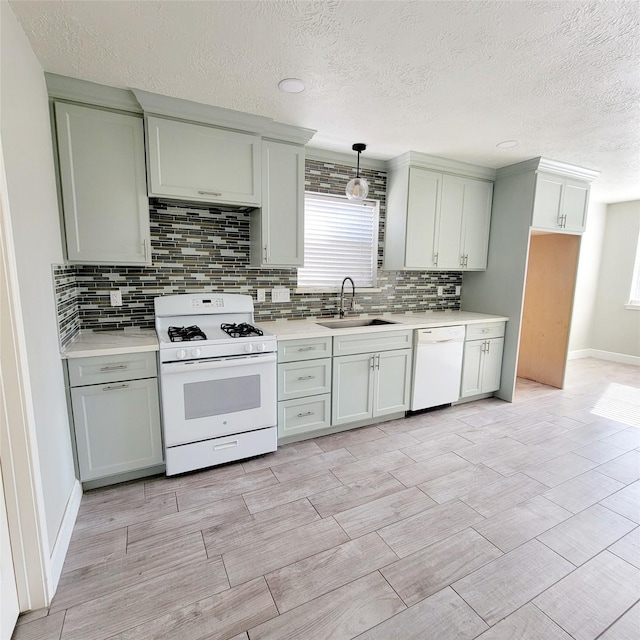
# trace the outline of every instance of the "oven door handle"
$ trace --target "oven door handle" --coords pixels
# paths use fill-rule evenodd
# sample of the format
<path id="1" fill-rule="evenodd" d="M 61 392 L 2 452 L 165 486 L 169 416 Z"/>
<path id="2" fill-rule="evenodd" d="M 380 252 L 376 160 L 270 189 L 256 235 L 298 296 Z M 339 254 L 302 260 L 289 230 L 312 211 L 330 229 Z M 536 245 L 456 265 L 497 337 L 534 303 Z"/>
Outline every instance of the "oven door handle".
<path id="1" fill-rule="evenodd" d="M 222 359 L 216 359 L 201 361 L 196 361 L 169 363 L 162 363 L 161 368 L 162 374 L 209 370 L 227 368 L 237 366 L 245 366 L 251 364 L 263 364 L 273 362 L 275 363 L 277 358 L 275 353 L 230 357 Z"/>

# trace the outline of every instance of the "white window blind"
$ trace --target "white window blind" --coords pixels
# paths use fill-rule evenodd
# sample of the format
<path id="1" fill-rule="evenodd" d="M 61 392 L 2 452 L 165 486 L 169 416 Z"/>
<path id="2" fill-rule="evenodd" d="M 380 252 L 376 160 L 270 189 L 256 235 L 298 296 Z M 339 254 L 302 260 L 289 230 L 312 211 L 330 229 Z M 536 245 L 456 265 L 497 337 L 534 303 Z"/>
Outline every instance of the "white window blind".
<path id="1" fill-rule="evenodd" d="M 298 287 L 331 288 L 339 287 L 346 276 L 351 277 L 357 287 L 374 287 L 376 278 L 378 233 L 378 219 L 379 203 L 375 201 L 353 202 L 344 197 L 305 193 L 304 267 L 298 269 Z"/>

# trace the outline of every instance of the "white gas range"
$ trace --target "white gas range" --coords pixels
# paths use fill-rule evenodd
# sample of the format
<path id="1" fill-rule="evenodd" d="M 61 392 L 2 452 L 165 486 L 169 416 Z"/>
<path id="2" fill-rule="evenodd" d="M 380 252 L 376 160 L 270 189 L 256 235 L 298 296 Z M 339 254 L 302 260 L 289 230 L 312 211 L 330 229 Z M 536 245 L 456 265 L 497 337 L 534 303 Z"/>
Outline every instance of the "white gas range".
<path id="1" fill-rule="evenodd" d="M 154 300 L 157 333 L 160 346 L 160 377 L 166 469 L 167 476 L 275 451 L 277 446 L 277 342 L 275 336 L 253 325 L 253 301 L 249 295 L 212 293 L 208 294 L 188 294 L 159 297 Z"/>

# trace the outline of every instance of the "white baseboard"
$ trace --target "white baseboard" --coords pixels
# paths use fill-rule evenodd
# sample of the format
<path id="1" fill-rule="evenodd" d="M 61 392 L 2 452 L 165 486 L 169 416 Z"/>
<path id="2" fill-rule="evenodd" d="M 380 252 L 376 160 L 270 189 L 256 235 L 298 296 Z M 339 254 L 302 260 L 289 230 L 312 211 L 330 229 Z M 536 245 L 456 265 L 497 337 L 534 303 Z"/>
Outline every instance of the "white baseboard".
<path id="1" fill-rule="evenodd" d="M 636 356 L 594 349 L 582 349 L 569 352 L 568 357 L 569 360 L 589 357 L 632 365 L 640 366 L 640 356 Z"/>
<path id="2" fill-rule="evenodd" d="M 68 549 L 71 537 L 78 513 L 83 492 L 80 482 L 76 480 L 69 498 L 51 555 L 51 581 L 52 579 L 50 598 L 52 598 L 57 588 Z"/>

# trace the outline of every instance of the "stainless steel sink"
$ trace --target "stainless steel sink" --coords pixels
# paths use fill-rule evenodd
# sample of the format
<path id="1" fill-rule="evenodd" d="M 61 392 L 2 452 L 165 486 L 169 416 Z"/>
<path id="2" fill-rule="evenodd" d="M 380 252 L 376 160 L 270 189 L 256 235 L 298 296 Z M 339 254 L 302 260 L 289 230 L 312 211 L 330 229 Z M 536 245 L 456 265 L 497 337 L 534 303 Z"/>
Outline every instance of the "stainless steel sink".
<path id="1" fill-rule="evenodd" d="M 360 327 L 372 327 L 384 325 L 396 324 L 397 322 L 380 318 L 354 318 L 352 319 L 346 319 L 322 322 L 315 323 L 326 328 L 334 329 Z"/>

